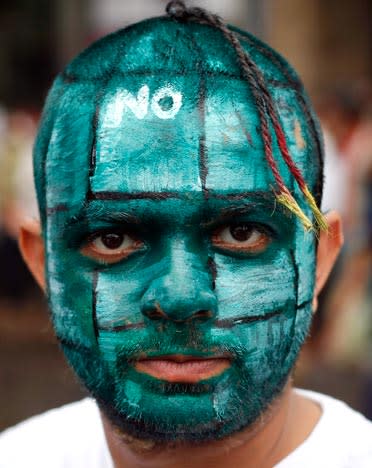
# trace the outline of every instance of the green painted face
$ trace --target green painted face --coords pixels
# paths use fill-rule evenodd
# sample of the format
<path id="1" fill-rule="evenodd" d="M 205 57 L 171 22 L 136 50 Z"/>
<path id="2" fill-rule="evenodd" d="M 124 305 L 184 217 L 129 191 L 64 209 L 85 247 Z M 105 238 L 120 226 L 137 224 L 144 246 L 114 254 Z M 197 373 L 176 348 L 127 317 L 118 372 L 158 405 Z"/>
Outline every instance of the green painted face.
<path id="1" fill-rule="evenodd" d="M 216 30 L 197 25 L 180 25 L 161 18 L 119 33 L 94 48 L 97 59 L 93 65 L 89 50 L 58 80 L 49 99 L 35 152 L 35 165 L 46 248 L 48 287 L 54 327 L 69 361 L 112 421 L 134 435 L 162 440 L 203 440 L 222 437 L 253 423 L 284 386 L 310 325 L 314 277 L 314 236 L 305 233 L 298 221 L 274 203 L 272 175 L 265 161 L 257 113 L 245 81 L 222 72 L 223 59 L 213 58 L 213 74 L 206 60 L 202 70 L 190 62 L 189 69 L 175 67 L 171 60 L 196 60 L 185 43 L 204 34 L 205 49 L 227 47 Z M 307 163 L 315 151 L 307 116 L 297 90 L 273 84 L 272 91 L 291 152 L 312 186 L 317 169 Z M 223 372 L 195 383 L 171 383 L 144 373 L 134 365 L 141 358 L 184 354 L 198 358 L 217 356 L 229 359 L 229 365 Z M 125 44 L 127 56 L 137 50 L 137 68 L 125 71 L 116 62 L 115 73 L 99 56 L 108 57 L 110 48 L 121 51 Z M 176 39 L 180 42 L 180 54 L 161 66 L 154 59 L 154 44 L 161 36 L 167 45 Z M 272 75 L 273 62 L 261 57 L 262 68 Z M 279 168 L 289 188 L 294 185 L 284 165 Z M 145 61 L 160 68 L 152 72 L 145 69 Z M 231 56 L 226 67 L 235 68 Z M 98 66 L 112 70 L 108 76 Z M 82 79 L 83 72 L 93 79 Z"/>

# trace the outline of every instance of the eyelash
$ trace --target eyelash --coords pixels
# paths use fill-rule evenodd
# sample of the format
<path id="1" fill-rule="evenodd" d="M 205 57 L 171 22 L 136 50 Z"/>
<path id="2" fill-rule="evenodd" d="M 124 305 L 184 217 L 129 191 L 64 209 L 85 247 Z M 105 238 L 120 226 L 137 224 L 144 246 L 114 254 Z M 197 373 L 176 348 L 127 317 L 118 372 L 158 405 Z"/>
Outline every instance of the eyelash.
<path id="1" fill-rule="evenodd" d="M 239 222 L 235 221 L 229 223 L 225 223 L 209 230 L 209 236 L 212 246 L 226 254 L 233 253 L 238 253 L 250 255 L 259 254 L 266 250 L 268 246 L 276 236 L 271 227 L 260 223 L 247 222 L 243 221 Z M 83 254 L 93 259 L 102 263 L 116 263 L 131 256 L 133 253 L 137 252 L 146 245 L 142 235 L 135 233 L 131 230 L 123 228 L 108 228 L 92 232 L 86 237 L 80 249 Z M 104 236 L 110 234 L 125 236 L 121 243 L 123 243 L 127 235 L 133 242 L 133 246 L 126 249 L 119 250 L 119 247 L 112 249 L 113 253 L 98 252 L 99 249 L 95 250 L 92 244 Z M 218 237 L 224 230 L 229 228 L 231 237 L 233 236 L 232 229 L 241 227 L 247 231 L 249 235 L 247 240 L 233 240 L 233 242 L 225 242 Z M 257 240 L 255 244 L 251 245 L 244 245 L 254 233 L 258 233 L 265 237 Z"/>
<path id="2" fill-rule="evenodd" d="M 250 255 L 262 253 L 267 247 L 276 237 L 274 231 L 269 226 L 257 223 L 247 222 L 242 221 L 240 222 L 233 222 L 225 224 L 213 230 L 211 237 L 214 247 L 225 252 L 232 252 L 246 254 Z M 240 228 L 241 232 L 238 231 L 235 235 L 243 233 L 243 238 L 246 233 L 247 235 L 247 239 L 239 239 L 234 236 L 233 230 Z M 228 230 L 224 237 L 230 237 L 232 240 L 223 240 L 222 236 L 225 230 Z M 255 236 L 262 236 L 255 240 L 251 238 Z"/>

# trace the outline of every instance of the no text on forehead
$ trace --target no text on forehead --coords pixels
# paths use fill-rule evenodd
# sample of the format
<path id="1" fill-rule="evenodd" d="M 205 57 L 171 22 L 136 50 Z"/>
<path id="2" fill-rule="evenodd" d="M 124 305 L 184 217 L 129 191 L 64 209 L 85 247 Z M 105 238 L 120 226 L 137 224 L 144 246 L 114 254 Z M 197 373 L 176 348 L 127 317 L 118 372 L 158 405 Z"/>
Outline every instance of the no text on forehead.
<path id="1" fill-rule="evenodd" d="M 118 126 L 122 120 L 123 114 L 128 107 L 138 119 L 143 119 L 148 113 L 150 109 L 155 116 L 161 119 L 170 119 L 174 118 L 181 108 L 183 98 L 182 93 L 178 91 L 171 85 L 166 85 L 157 89 L 152 94 L 148 85 L 142 85 L 139 89 L 136 95 L 125 89 L 118 89 L 108 106 L 107 112 L 111 117 L 111 122 L 113 126 Z"/>

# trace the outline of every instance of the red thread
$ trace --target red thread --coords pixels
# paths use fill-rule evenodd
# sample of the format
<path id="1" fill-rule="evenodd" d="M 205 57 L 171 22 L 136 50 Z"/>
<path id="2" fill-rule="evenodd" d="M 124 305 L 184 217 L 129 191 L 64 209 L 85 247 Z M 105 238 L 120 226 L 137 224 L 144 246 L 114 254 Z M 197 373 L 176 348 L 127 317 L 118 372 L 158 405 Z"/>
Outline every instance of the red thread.
<path id="1" fill-rule="evenodd" d="M 269 108 L 269 112 L 271 120 L 272 121 L 278 144 L 280 150 L 283 158 L 290 171 L 294 177 L 298 184 L 302 192 L 304 192 L 306 188 L 306 183 L 302 175 L 300 170 L 295 163 L 291 157 L 289 153 L 285 136 L 282 128 L 279 122 L 276 114 L 272 106 L 272 103 L 270 103 Z"/>

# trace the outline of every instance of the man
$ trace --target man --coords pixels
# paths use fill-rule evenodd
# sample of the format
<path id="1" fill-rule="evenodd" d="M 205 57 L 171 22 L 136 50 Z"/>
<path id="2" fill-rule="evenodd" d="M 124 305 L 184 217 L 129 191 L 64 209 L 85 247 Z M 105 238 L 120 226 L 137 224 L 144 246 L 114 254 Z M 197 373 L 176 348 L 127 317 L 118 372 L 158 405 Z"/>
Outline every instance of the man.
<path id="1" fill-rule="evenodd" d="M 200 9 L 186 9 L 181 2 L 170 2 L 167 17 L 148 20 L 104 38 L 75 59 L 57 79 L 48 98 L 35 149 L 35 170 L 42 229 L 35 223 L 24 224 L 19 243 L 29 267 L 48 294 L 55 330 L 66 356 L 97 402 L 103 424 L 91 399 L 43 415 L 5 433 L 0 446 L 8 466 L 52 466 L 178 467 L 367 466 L 371 459 L 372 427 L 363 417 L 328 397 L 293 391 L 290 376 L 316 307 L 316 298 L 327 277 L 342 242 L 338 215 L 330 212 L 324 221 L 310 190 L 320 199 L 322 174 L 320 133 L 297 76 L 282 58 L 251 35 L 225 26 L 218 18 Z"/>

